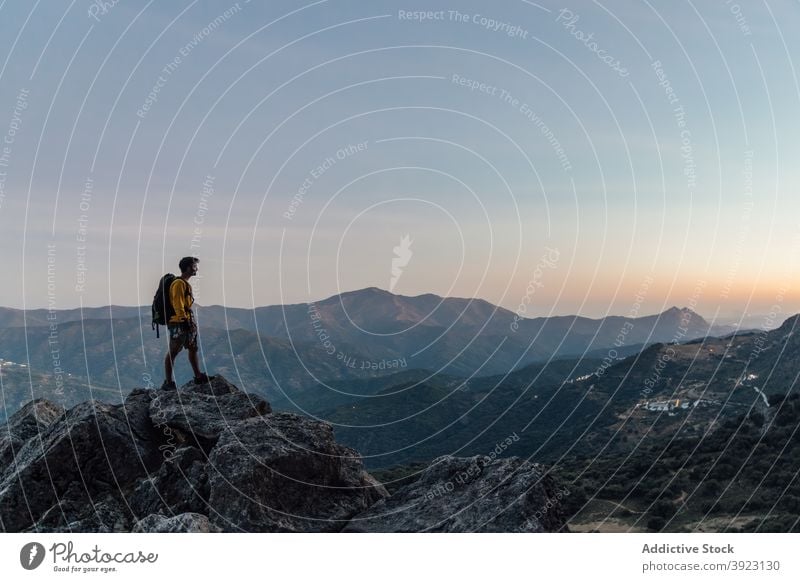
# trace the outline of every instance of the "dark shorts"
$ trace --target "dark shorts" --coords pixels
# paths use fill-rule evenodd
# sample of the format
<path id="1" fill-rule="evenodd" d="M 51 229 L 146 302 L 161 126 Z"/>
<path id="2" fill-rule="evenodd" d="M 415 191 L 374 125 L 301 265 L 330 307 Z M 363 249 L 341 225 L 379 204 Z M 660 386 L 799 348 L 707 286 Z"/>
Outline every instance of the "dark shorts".
<path id="1" fill-rule="evenodd" d="M 197 342 L 197 335 L 195 327 L 188 323 L 171 323 L 167 325 L 171 341 L 179 341 L 181 346 L 185 348 L 196 348 Z"/>

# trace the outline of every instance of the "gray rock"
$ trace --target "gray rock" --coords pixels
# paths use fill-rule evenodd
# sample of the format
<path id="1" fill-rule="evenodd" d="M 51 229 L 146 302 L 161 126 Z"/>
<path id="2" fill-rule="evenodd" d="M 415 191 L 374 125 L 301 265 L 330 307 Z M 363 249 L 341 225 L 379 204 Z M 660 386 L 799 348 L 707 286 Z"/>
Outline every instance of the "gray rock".
<path id="1" fill-rule="evenodd" d="M 209 494 L 207 468 L 208 457 L 204 452 L 195 447 L 188 446 L 177 449 L 174 453 L 168 448 L 163 449 L 164 462 L 155 473 L 139 481 L 134 491 L 128 499 L 132 511 L 137 515 L 162 514 L 172 515 L 184 513 L 209 513 L 208 500 Z"/>
<path id="2" fill-rule="evenodd" d="M 33 533 L 82 532 L 94 532 L 105 533 L 128 532 L 131 524 L 130 513 L 125 506 L 124 502 L 111 493 L 100 499 L 93 499 L 91 503 L 86 503 L 85 498 L 68 491 L 62 500 L 44 513 L 40 519 L 25 531 Z"/>
<path id="3" fill-rule="evenodd" d="M 294 415 L 271 415 L 269 404 L 259 397 L 246 394 L 219 376 L 200 386 L 190 382 L 175 392 L 134 389 L 119 406 L 87 401 L 66 412 L 46 401 L 36 401 L 17 413 L 0 432 L 7 436 L 5 451 L 13 445 L 15 463 L 0 465 L 0 532 L 91 532 L 140 531 L 329 531 L 341 529 L 350 517 L 387 495 L 383 487 L 365 472 L 359 454 L 335 443 L 330 425 Z"/>
<path id="4" fill-rule="evenodd" d="M 0 430 L 0 469 L 13 463 L 17 451 L 19 451 L 26 441 L 37 436 L 42 433 L 65 412 L 63 407 L 43 399 L 37 399 L 28 403 L 9 418 L 5 427 Z"/>
<path id="5" fill-rule="evenodd" d="M 218 531 L 210 525 L 208 516 L 196 513 L 184 513 L 171 517 L 167 517 L 157 514 L 152 514 L 137 522 L 133 528 L 133 533 L 206 533 Z"/>
<path id="6" fill-rule="evenodd" d="M 73 408 L 55 422 L 42 434 L 27 440 L 16 455 L 16 464 L 5 468 L 0 477 L 0 518 L 6 531 L 22 531 L 33 525 L 57 505 L 64 514 L 61 522 L 66 526 L 79 516 L 64 512 L 76 507 L 83 507 L 110 492 L 120 492 L 147 474 L 153 463 L 153 452 L 139 436 L 139 432 L 131 430 L 123 405 L 112 406 L 99 402 L 85 402 Z"/>
<path id="7" fill-rule="evenodd" d="M 221 375 L 215 375 L 210 378 L 208 382 L 197 384 L 192 381 L 188 382 L 180 388 L 181 392 L 209 395 L 210 396 L 221 396 L 227 394 L 238 394 L 245 393 Z"/>
<path id="8" fill-rule="evenodd" d="M 321 532 L 341 530 L 352 516 L 388 495 L 384 488 L 363 470 L 359 453 L 334 442 L 332 426 L 326 423 L 287 413 L 281 413 L 264 417 L 249 419 L 232 425 L 221 436 L 210 457 L 210 464 L 215 469 L 210 474 L 210 504 L 216 511 L 211 517 L 212 523 L 226 530 L 261 532 Z"/>
<path id="9" fill-rule="evenodd" d="M 565 518 L 561 511 L 560 499 L 569 492 L 557 488 L 555 479 L 545 475 L 542 466 L 514 457 L 495 459 L 485 456 L 462 458 L 445 456 L 437 459 L 413 482 L 354 517 L 344 531 L 353 532 L 556 532 L 565 524 Z"/>
<path id="10" fill-rule="evenodd" d="M 165 440 L 173 439 L 176 444 L 191 444 L 208 451 L 214 446 L 220 434 L 230 423 L 251 417 L 262 416 L 271 412 L 271 406 L 261 397 L 241 392 L 219 375 L 210 382 L 200 385 L 188 384 L 178 391 L 157 391 L 150 402 L 149 411 L 150 422 L 164 435 Z"/>

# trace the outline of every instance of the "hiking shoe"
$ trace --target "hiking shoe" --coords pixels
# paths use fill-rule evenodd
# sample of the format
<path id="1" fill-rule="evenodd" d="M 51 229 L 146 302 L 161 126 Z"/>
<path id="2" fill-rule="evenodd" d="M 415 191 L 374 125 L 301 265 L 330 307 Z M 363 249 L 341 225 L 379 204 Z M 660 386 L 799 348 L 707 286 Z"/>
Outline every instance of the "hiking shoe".
<path id="1" fill-rule="evenodd" d="M 175 391 L 177 390 L 177 386 L 175 382 L 176 381 L 171 381 L 165 380 L 161 387 L 162 390 L 169 391 Z"/>
<path id="2" fill-rule="evenodd" d="M 205 373 L 201 373 L 200 375 L 195 377 L 194 380 L 195 384 L 202 384 L 210 381 L 210 379 L 214 376 L 210 377 Z"/>

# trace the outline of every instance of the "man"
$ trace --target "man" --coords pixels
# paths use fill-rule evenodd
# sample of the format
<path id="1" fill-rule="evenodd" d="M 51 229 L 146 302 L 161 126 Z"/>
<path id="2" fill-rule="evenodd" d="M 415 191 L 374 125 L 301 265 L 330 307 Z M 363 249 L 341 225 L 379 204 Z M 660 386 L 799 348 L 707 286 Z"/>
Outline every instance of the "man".
<path id="1" fill-rule="evenodd" d="M 197 334 L 197 326 L 191 309 L 194 300 L 189 279 L 197 274 L 199 258 L 194 257 L 183 257 L 178 264 L 182 274 L 171 283 L 169 291 L 171 303 L 174 313 L 167 323 L 170 338 L 169 351 L 165 358 L 165 379 L 162 389 L 167 390 L 176 390 L 177 386 L 173 378 L 173 369 L 174 361 L 180 351 L 185 347 L 188 353 L 188 358 L 194 374 L 194 381 L 198 384 L 209 381 L 209 377 L 200 371 L 198 357 Z"/>

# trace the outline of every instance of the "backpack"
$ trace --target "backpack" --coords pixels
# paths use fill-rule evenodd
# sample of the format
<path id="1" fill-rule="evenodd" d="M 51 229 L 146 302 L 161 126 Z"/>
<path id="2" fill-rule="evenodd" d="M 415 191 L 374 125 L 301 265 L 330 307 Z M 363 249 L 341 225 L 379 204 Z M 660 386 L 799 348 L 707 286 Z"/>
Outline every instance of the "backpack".
<path id="1" fill-rule="evenodd" d="M 170 292 L 170 287 L 176 276 L 171 273 L 166 273 L 160 280 L 152 304 L 152 318 L 151 329 L 155 329 L 158 338 L 160 337 L 159 332 L 159 325 L 166 326 L 169 320 L 175 313 L 174 309 L 171 303 Z"/>

